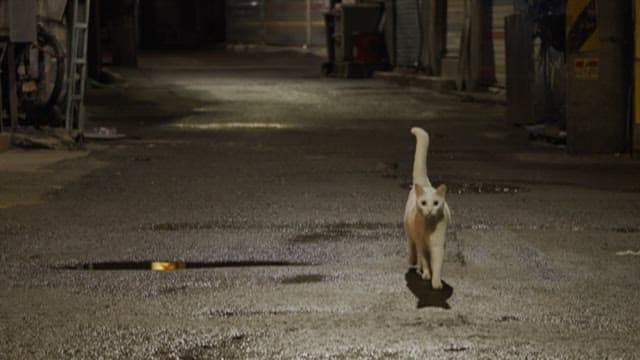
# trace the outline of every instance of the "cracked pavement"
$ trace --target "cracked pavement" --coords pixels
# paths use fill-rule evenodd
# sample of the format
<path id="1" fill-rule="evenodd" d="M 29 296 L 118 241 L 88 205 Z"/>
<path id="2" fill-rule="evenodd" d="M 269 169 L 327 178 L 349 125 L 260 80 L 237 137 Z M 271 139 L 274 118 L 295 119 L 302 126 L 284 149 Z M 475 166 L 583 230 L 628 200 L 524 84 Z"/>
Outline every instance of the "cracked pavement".
<path id="1" fill-rule="evenodd" d="M 555 146 L 531 143 L 522 129 L 507 125 L 502 105 L 469 102 L 418 88 L 407 88 L 375 79 L 351 80 L 320 77 L 321 58 L 300 54 L 211 53 L 144 54 L 140 69 L 115 69 L 126 81 L 89 90 L 87 102 L 91 126 L 108 126 L 128 135 L 124 140 L 88 142 L 88 155 L 60 161 L 35 172 L 8 171 L 0 174 L 0 199 L 19 191 L 36 193 L 39 200 L 0 208 L 0 359 L 94 359 L 321 358 L 352 359 L 635 358 L 640 350 L 640 314 L 637 303 L 640 292 L 640 257 L 617 253 L 640 250 L 640 162 L 621 156 L 570 156 Z M 443 276 L 451 293 L 429 291 L 406 270 L 406 245 L 401 224 L 410 178 L 414 144 L 409 128 L 418 125 L 431 133 L 428 167 L 432 182 L 448 184 L 447 200 L 453 212 Z M 187 269 L 164 272 L 141 270 L 154 260 L 183 261 Z"/>

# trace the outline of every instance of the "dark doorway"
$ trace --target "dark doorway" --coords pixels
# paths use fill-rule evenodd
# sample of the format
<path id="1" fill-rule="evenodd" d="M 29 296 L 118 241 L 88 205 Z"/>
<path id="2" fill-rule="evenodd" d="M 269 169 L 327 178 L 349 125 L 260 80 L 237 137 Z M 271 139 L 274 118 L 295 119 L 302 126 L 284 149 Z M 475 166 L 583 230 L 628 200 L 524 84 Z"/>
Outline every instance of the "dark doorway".
<path id="1" fill-rule="evenodd" d="M 177 49 L 202 48 L 214 46 L 225 41 L 225 9 L 224 0 L 142 0 L 140 4 L 140 46 L 144 49 L 165 49 L 170 48 Z"/>

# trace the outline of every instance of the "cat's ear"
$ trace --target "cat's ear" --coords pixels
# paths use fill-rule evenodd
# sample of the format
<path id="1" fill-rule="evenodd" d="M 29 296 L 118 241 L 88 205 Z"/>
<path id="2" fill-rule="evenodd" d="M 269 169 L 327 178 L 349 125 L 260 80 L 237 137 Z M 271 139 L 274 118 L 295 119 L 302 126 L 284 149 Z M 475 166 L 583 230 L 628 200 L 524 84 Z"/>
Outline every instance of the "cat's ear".
<path id="1" fill-rule="evenodd" d="M 447 190 L 447 189 L 446 185 L 442 184 L 436 189 L 436 193 L 441 196 L 444 196 L 446 194 Z"/>
<path id="2" fill-rule="evenodd" d="M 423 195 L 424 193 L 424 192 L 423 188 L 419 185 L 418 184 L 414 184 L 414 188 L 416 193 L 416 196 L 419 197 Z"/>

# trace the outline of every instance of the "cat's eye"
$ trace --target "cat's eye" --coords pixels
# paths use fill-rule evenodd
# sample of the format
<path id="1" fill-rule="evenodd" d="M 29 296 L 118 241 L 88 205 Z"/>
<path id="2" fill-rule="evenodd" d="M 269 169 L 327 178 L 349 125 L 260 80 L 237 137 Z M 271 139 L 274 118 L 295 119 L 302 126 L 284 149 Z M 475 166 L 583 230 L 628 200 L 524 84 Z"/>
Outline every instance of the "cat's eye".
<path id="1" fill-rule="evenodd" d="M 438 201 L 434 201 L 433 205 L 434 203 L 434 206 L 438 206 L 439 202 Z"/>
<path id="2" fill-rule="evenodd" d="M 422 206 L 426 206 L 427 204 L 427 202 L 426 201 L 422 201 L 421 204 Z"/>

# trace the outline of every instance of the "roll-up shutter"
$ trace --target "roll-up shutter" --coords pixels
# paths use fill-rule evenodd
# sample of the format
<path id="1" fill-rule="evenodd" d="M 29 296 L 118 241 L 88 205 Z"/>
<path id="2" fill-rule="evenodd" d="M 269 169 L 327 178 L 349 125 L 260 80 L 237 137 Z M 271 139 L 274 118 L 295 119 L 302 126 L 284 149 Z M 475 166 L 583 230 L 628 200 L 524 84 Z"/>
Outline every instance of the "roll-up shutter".
<path id="1" fill-rule="evenodd" d="M 328 5 L 326 1 L 322 0 L 266 0 L 266 27 L 265 42 L 269 44 L 278 45 L 300 45 L 309 43 L 309 45 L 322 45 L 325 43 L 324 24 L 324 13 L 328 11 Z"/>
<path id="2" fill-rule="evenodd" d="M 226 17 L 226 36 L 228 42 L 258 43 L 263 41 L 264 28 L 263 24 L 264 16 L 264 5 L 262 1 L 254 0 L 226 0 Z"/>
<path id="3" fill-rule="evenodd" d="M 287 46 L 300 46 L 304 44 L 316 46 L 325 45 L 324 13 L 329 10 L 329 0 L 227 0 L 227 40 L 231 42 L 262 43 Z"/>
<path id="4" fill-rule="evenodd" d="M 324 46 L 326 43 L 326 32 L 325 25 L 324 16 L 330 9 L 330 4 L 329 0 L 310 0 L 311 20 L 310 28 L 311 32 L 310 31 L 311 44 L 307 45 L 319 46 L 318 45 Z"/>
<path id="5" fill-rule="evenodd" d="M 418 59 L 420 49 L 420 33 L 419 12 L 417 0 L 396 0 L 396 65 L 402 67 L 415 66 Z"/>

